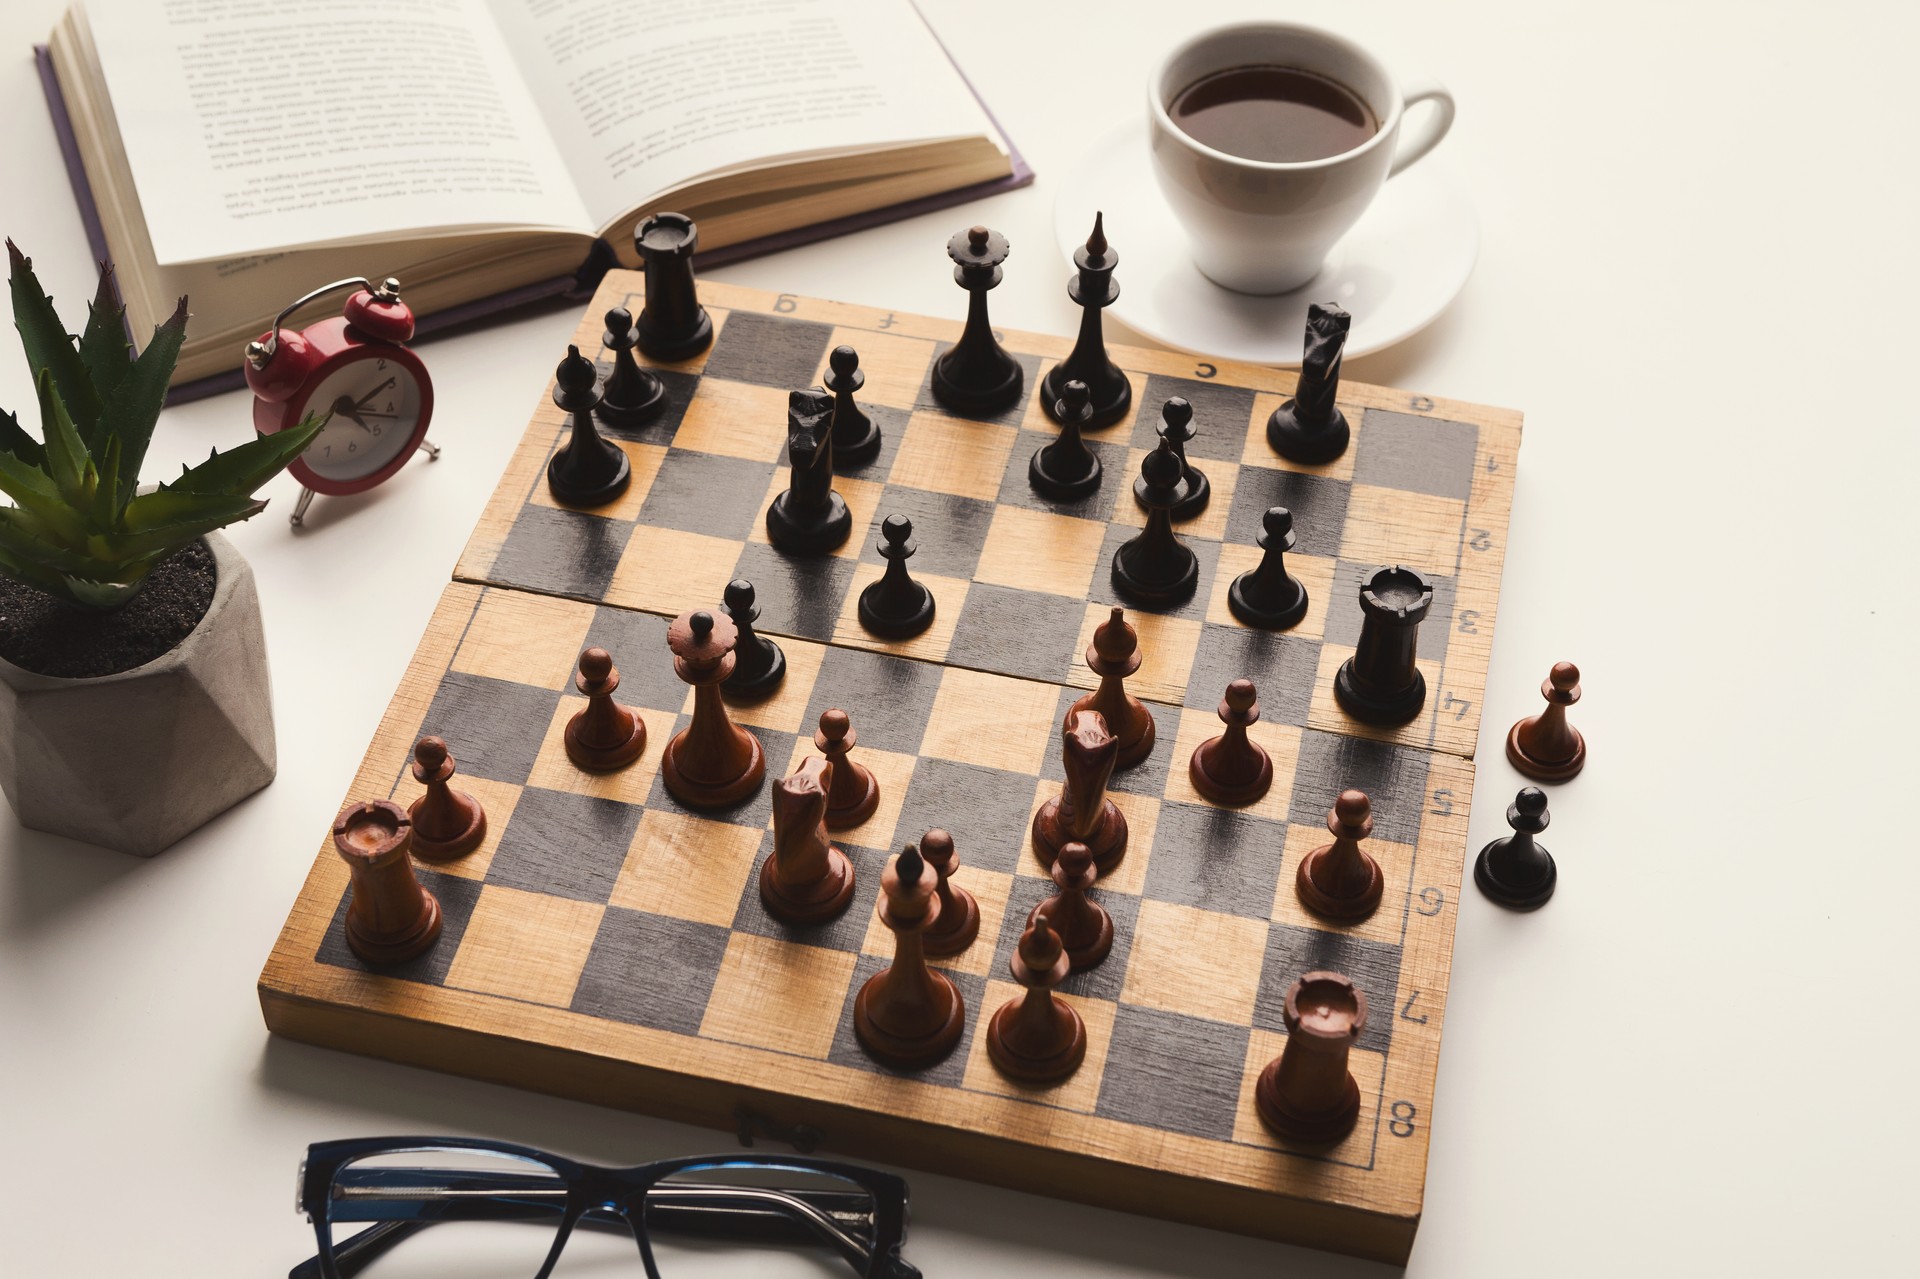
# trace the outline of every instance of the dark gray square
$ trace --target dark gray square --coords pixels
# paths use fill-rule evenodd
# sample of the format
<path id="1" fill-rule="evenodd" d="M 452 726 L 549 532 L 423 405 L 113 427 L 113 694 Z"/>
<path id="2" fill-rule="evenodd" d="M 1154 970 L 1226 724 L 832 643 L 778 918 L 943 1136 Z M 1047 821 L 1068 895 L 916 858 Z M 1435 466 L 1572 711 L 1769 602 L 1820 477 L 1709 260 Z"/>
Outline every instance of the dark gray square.
<path id="1" fill-rule="evenodd" d="M 912 523 L 916 552 L 907 562 L 910 575 L 931 574 L 970 582 L 977 568 L 994 512 L 994 503 L 900 485 L 887 485 L 861 544 L 860 559 L 867 563 L 884 565 L 885 560 L 876 549 L 881 540 L 881 526 L 886 517 L 905 515 Z"/>
<path id="2" fill-rule="evenodd" d="M 846 910 L 832 919 L 815 925 L 793 925 L 777 919 L 766 911 L 759 892 L 759 869 L 773 853 L 773 833 L 770 828 L 763 836 L 753 873 L 749 875 L 741 896 L 732 927 L 737 931 L 784 941 L 842 951 L 858 952 L 866 935 L 888 855 L 887 851 L 858 847 L 835 840 L 854 867 L 856 887 Z"/>
<path id="3" fill-rule="evenodd" d="M 1144 1127 L 1225 1141 L 1231 1140 L 1250 1035 L 1248 1028 L 1123 1003 L 1118 1006 L 1095 1113 L 1100 1116 Z"/>
<path id="4" fill-rule="evenodd" d="M 1070 995 L 1114 1001 L 1119 1000 L 1136 930 L 1141 899 L 1135 895 L 1095 887 L 1091 897 L 1105 909 L 1114 922 L 1114 942 L 1107 958 L 1091 969 L 1070 974 L 1059 990 Z M 1055 893 L 1058 887 L 1049 879 L 1015 876 L 989 973 L 998 980 L 1009 977 L 1009 963 L 1016 951 L 1032 910 Z"/>
<path id="5" fill-rule="evenodd" d="M 941 341 L 936 346 L 916 396 L 915 410 L 937 412 L 946 416 L 1012 425 L 1017 425 L 1023 418 L 1027 404 L 1038 392 L 1042 359 L 1039 355 L 1009 352 L 1023 370 L 1022 395 L 1012 406 L 995 414 L 981 414 L 948 405 L 934 396 L 931 387 L 932 368 L 953 344 Z"/>
<path id="6" fill-rule="evenodd" d="M 1244 545 L 1258 545 L 1266 509 L 1277 506 L 1286 508 L 1292 513 L 1296 553 L 1320 556 L 1337 556 L 1344 533 L 1351 486 L 1345 480 L 1249 465 L 1239 471 L 1227 532 L 1227 540 Z"/>
<path id="7" fill-rule="evenodd" d="M 707 535 L 725 540 L 745 539 L 763 516 L 766 496 L 776 468 L 770 464 L 673 448 L 666 455 L 638 515 L 640 523 Z"/>
<path id="8" fill-rule="evenodd" d="M 1084 611 L 1082 603 L 1062 597 L 977 582 L 970 587 L 945 661 L 949 665 L 1050 682 L 1064 680 L 1077 650 Z"/>
<path id="9" fill-rule="evenodd" d="M 862 411 L 880 427 L 881 443 L 879 450 L 869 459 L 857 462 L 849 461 L 836 452 L 834 460 L 835 474 L 872 479 L 883 479 L 890 471 L 910 418 L 910 410 L 891 406 L 869 404 L 856 397 L 856 402 Z"/>
<path id="10" fill-rule="evenodd" d="M 697 1035 L 731 933 L 720 927 L 608 906 L 583 970 L 570 1009 L 577 1013 L 689 1035 Z"/>
<path id="11" fill-rule="evenodd" d="M 1332 594 L 1325 612 L 1324 635 L 1327 643 L 1351 647 L 1357 644 L 1364 622 L 1364 613 L 1358 597 L 1361 589 L 1383 565 L 1341 560 L 1336 562 Z M 1432 574 L 1420 566 L 1408 565 L 1433 589 L 1433 600 L 1426 618 L 1419 626 L 1417 657 L 1439 663 L 1444 662 L 1454 621 L 1455 579 Z M 1430 689 L 1429 696 L 1437 696 L 1439 691 Z"/>
<path id="12" fill-rule="evenodd" d="M 522 791 L 487 872 L 486 882 L 536 893 L 598 903 L 608 901 L 639 822 L 641 809 L 628 803 L 529 786 Z"/>
<path id="13" fill-rule="evenodd" d="M 1133 448 L 1156 449 L 1166 399 L 1177 396 L 1187 399 L 1192 406 L 1195 436 L 1184 448 L 1188 456 L 1238 462 L 1244 451 L 1255 398 L 1253 389 L 1206 381 L 1149 375 L 1144 393 L 1137 402 L 1131 438 Z"/>
<path id="14" fill-rule="evenodd" d="M 817 383 L 816 375 L 826 357 L 833 327 L 827 324 L 738 310 L 729 312 L 716 337 L 705 367 L 705 375 L 711 377 L 790 390 L 803 390 Z"/>
<path id="15" fill-rule="evenodd" d="M 771 819 L 770 782 L 792 757 L 796 735 L 743 723 L 743 728 L 762 742 L 769 776 L 754 792 L 734 806 L 722 809 L 694 809 L 683 805 L 666 790 L 664 770 L 657 773 L 645 807 L 749 827 L 765 827 Z M 691 715 L 679 715 L 675 723 L 675 736 L 691 722 Z M 649 741 L 648 750 L 657 749 Z M 665 750 L 663 741 L 658 749 Z"/>
<path id="16" fill-rule="evenodd" d="M 938 968 L 956 987 L 965 1005 L 966 1023 L 957 1045 L 949 1055 L 936 1064 L 921 1070 L 901 1071 L 875 1061 L 860 1047 L 854 1027 L 854 1003 L 858 992 L 867 980 L 891 963 L 891 958 L 863 955 L 858 960 L 828 1058 L 836 1064 L 877 1073 L 901 1075 L 915 1079 L 957 1088 L 962 1084 L 972 1038 L 982 1023 L 985 982 L 983 978 L 948 968 Z"/>
<path id="17" fill-rule="evenodd" d="M 1195 907 L 1207 911 L 1264 920 L 1271 917 L 1287 826 L 1240 811 L 1169 801 L 1161 806 L 1143 893 L 1147 898 Z"/>
<path id="18" fill-rule="evenodd" d="M 1123 593 L 1113 579 L 1111 568 L 1115 552 L 1127 541 L 1141 534 L 1141 529 L 1112 523 L 1108 528 L 1096 566 L 1091 592 L 1094 598 L 1109 598 L 1131 609 L 1194 619 L 1204 619 L 1220 555 L 1220 542 L 1190 535 L 1175 527 L 1176 535 L 1195 553 L 1199 568 L 1195 591 L 1187 600 L 1172 606 L 1137 601 Z"/>
<path id="19" fill-rule="evenodd" d="M 1376 838 L 1410 845 L 1417 840 L 1427 796 L 1428 757 L 1425 751 L 1308 729 L 1303 732 L 1288 820 L 1311 828 L 1322 828 L 1340 791 L 1354 787 L 1369 795 Z"/>
<path id="20" fill-rule="evenodd" d="M 317 963 L 355 970 L 377 972 L 386 976 L 437 986 L 443 985 L 480 893 L 481 883 L 464 877 L 442 874 L 415 864 L 420 883 L 440 902 L 443 929 L 437 942 L 424 954 L 398 965 L 376 966 L 363 962 L 347 944 L 344 927 L 350 893 L 343 894 L 314 958 Z"/>
<path id="21" fill-rule="evenodd" d="M 634 528 L 633 522 L 610 519 L 580 511 L 559 509 L 528 503 L 522 507 L 494 562 L 488 579 L 544 593 L 597 602 L 605 597 Z"/>
<path id="22" fill-rule="evenodd" d="M 1022 430 L 1017 437 L 1006 467 L 998 496 L 999 504 L 1096 520 L 1106 519 L 1114 501 L 1114 484 L 1130 485 L 1136 476 L 1129 464 L 1129 451 L 1119 437 L 1105 442 L 1088 435 L 1085 442 L 1103 467 L 1101 485 L 1092 493 L 1077 500 L 1059 501 L 1046 497 L 1034 490 L 1029 479 L 1029 466 L 1036 450 L 1055 441 L 1058 435 Z"/>
<path id="23" fill-rule="evenodd" d="M 661 380 L 665 394 L 659 410 L 645 421 L 629 425 L 616 424 L 596 417 L 596 425 L 602 434 L 611 438 L 658 445 L 670 444 L 680 425 L 699 385 L 700 375 L 680 371 L 654 368 L 652 372 Z M 601 389 L 613 368 L 613 362 L 608 352 L 602 349 L 597 366 Z"/>
<path id="24" fill-rule="evenodd" d="M 669 618 L 610 606 L 598 607 L 586 638 L 586 647 L 604 647 L 613 658 L 621 679 L 616 698 L 624 705 L 678 714 L 685 702 L 688 686 L 677 678 L 666 642 Z M 571 675 L 566 681 L 566 692 L 575 692 Z"/>
<path id="25" fill-rule="evenodd" d="M 916 839 L 928 828 L 944 828 L 952 835 L 962 864 L 1005 873 L 1012 873 L 1021 858 L 1035 794 L 1034 777 L 957 762 L 923 757 L 917 761 L 896 828 L 902 839 Z"/>
<path id="26" fill-rule="evenodd" d="M 810 734 L 821 713 L 836 706 L 848 711 L 861 747 L 916 755 L 923 740 L 942 677 L 941 666 L 862 650 L 837 647 L 826 648 L 803 725 Z"/>
<path id="27" fill-rule="evenodd" d="M 462 774 L 516 784 L 526 782 L 560 698 L 556 691 L 450 670 L 442 679 L 423 721 L 423 731 L 444 738 L 449 744 Z"/>
<path id="28" fill-rule="evenodd" d="M 1344 934 L 1278 923 L 1271 925 L 1256 1001 L 1254 1025 L 1265 1030 L 1284 1030 L 1283 1010 L 1285 994 L 1293 982 L 1308 972 L 1333 971 L 1348 977 L 1368 1002 L 1367 1023 L 1356 1043 L 1359 1048 L 1383 1052 L 1389 1047 L 1398 1010 L 1396 1005 L 1400 960 L 1399 947 Z"/>
<path id="29" fill-rule="evenodd" d="M 767 543 L 745 542 L 733 574 L 754 584 L 761 616 L 756 625 L 762 632 L 803 637 L 824 643 L 830 641 L 854 575 L 854 560 L 828 555 L 807 558 L 789 557 Z M 723 591 L 726 583 L 715 583 L 716 600 Z"/>
<path id="30" fill-rule="evenodd" d="M 1290 633 L 1208 623 L 1203 627 L 1186 699 L 1188 706 L 1215 712 L 1228 684 L 1239 678 L 1251 679 L 1256 687 L 1263 722 L 1305 725 L 1316 681 L 1321 644 L 1313 639 Z"/>
<path id="31" fill-rule="evenodd" d="M 1108 784 L 1111 790 L 1157 798 L 1164 794 L 1172 752 L 1172 740 L 1178 729 L 1179 709 L 1148 701 L 1147 706 L 1155 721 L 1155 745 L 1146 758 L 1131 768 L 1117 768 Z M 1041 777 L 1053 781 L 1063 781 L 1065 776 L 1062 746 L 1058 737 L 1044 756 Z M 1089 691 L 1070 687 L 1062 689 L 1058 699 L 1056 723 L 1063 725 L 1072 704 Z"/>
<path id="32" fill-rule="evenodd" d="M 1355 483 L 1420 492 L 1463 501 L 1470 499 L 1477 447 L 1477 428 L 1470 423 L 1424 417 L 1368 407 L 1359 425 L 1353 478 Z"/>

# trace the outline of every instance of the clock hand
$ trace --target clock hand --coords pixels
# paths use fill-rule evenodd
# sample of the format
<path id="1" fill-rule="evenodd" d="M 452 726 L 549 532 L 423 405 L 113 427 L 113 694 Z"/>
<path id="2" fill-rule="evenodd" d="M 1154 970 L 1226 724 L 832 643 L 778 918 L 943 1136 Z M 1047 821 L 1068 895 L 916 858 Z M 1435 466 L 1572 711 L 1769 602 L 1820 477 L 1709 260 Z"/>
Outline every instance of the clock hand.
<path id="1" fill-rule="evenodd" d="M 335 402 L 331 408 L 331 413 L 345 417 L 371 435 L 371 429 L 361 416 L 357 405 L 348 400 L 346 396 L 342 394 Z"/>
<path id="2" fill-rule="evenodd" d="M 396 378 L 391 376 L 382 383 L 373 388 L 352 405 L 353 409 L 358 410 L 364 407 L 368 402 L 382 391 L 394 387 Z"/>

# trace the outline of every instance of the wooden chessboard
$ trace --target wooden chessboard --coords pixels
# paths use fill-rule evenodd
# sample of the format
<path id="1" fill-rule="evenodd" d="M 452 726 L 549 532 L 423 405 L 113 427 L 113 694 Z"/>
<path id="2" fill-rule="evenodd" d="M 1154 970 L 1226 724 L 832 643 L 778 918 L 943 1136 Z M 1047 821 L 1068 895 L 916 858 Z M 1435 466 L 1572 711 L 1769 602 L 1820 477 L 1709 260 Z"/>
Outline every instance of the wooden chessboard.
<path id="1" fill-rule="evenodd" d="M 650 425 L 616 433 L 635 477 L 622 499 L 590 513 L 557 506 L 542 477 L 564 423 L 545 392 L 345 799 L 416 796 L 405 764 L 418 734 L 444 735 L 491 820 L 486 844 L 463 861 L 421 872 L 446 914 L 443 939 L 421 960 L 374 972 L 343 944 L 346 869 L 326 839 L 258 985 L 269 1028 L 306 1041 L 694 1122 L 816 1137 L 821 1148 L 1396 1262 L 1407 1257 L 1419 1217 L 1482 702 L 1520 434 L 1519 414 L 1349 383 L 1339 397 L 1355 436 L 1343 458 L 1320 468 L 1283 463 L 1264 442 L 1264 419 L 1292 387 L 1293 373 L 1118 346 L 1110 352 L 1134 383 L 1135 415 L 1090 436 L 1107 469 L 1102 492 L 1076 508 L 1036 498 L 1025 481 L 1028 455 L 1056 433 L 1031 393 L 1070 341 L 1010 331 L 1003 338 L 1027 368 L 1028 401 L 992 420 L 954 416 L 930 398 L 927 370 L 959 323 L 704 283 L 717 340 L 702 357 L 661 368 L 672 406 Z M 1060 786 L 1060 719 L 1091 677 L 1081 656 L 1108 602 L 1111 551 L 1142 522 L 1130 484 L 1169 395 L 1191 400 L 1213 502 L 1181 531 L 1200 555 L 1202 586 L 1187 606 L 1131 611 L 1145 663 L 1129 686 L 1153 705 L 1161 744 L 1113 787 L 1133 833 L 1127 856 L 1097 890 L 1118 926 L 1111 958 L 1064 986 L 1090 1031 L 1086 1065 L 1066 1083 L 1038 1090 L 1009 1084 L 985 1060 L 982 1015 L 1017 993 L 1006 968 L 1027 910 L 1051 890 L 1026 836 L 1030 814 Z M 752 872 L 771 847 L 769 793 L 719 815 L 683 810 L 658 780 L 660 749 L 691 708 L 664 644 L 668 617 L 716 601 L 734 576 L 756 583 L 765 632 L 782 636 L 790 673 L 773 700 L 734 712 L 765 744 L 771 773 L 805 757 L 821 710 L 847 708 L 884 799 L 873 818 L 840 838 L 861 876 L 856 908 L 822 928 L 788 928 L 763 913 Z M 951 830 L 984 920 L 975 947 L 945 964 L 968 1004 L 968 1035 L 943 1065 L 906 1075 L 866 1059 L 851 1034 L 851 997 L 890 950 L 871 910 L 885 856 L 933 825 Z M 818 382 L 831 347 L 857 347 L 867 379 L 861 402 L 886 433 L 880 457 L 837 481 L 862 531 L 833 556 L 790 561 L 766 543 L 762 512 L 783 483 L 787 391 Z M 1252 1081 L 1285 1041 L 1279 1003 L 1294 977 L 1320 967 L 1350 974 L 1370 1003 L 1353 1061 L 1364 1104 L 1355 1132 L 1333 1148 L 1292 1148 L 1256 1119 Z M 1419 639 L 1429 695 L 1422 717 L 1391 732 L 1357 725 L 1333 703 L 1330 681 L 1358 637 L 1360 581 L 1386 563 L 1406 563 L 1432 582 L 1436 601 Z M 1297 860 L 1321 842 L 1334 794 L 1350 785 L 1370 793 L 1389 892 L 1371 920 L 1335 928 L 1304 914 L 1292 890 Z M 572 768 L 561 745 L 576 654 L 588 643 L 609 648 L 650 733 L 646 754 L 626 772 L 594 777 Z M 1244 811 L 1216 808 L 1192 791 L 1185 767 L 1229 679 L 1256 680 L 1276 779 L 1267 797 Z M 1244 628 L 1224 607 L 1227 582 L 1257 561 L 1259 514 L 1276 503 L 1294 511 L 1300 546 L 1288 562 L 1312 593 L 1305 622 L 1280 635 Z M 854 620 L 857 592 L 878 575 L 877 522 L 895 511 L 911 515 L 920 551 L 909 566 L 939 599 L 935 627 L 905 643 L 874 640 Z M 596 352 L 606 308 L 639 305 L 640 276 L 612 272 L 580 323 L 579 347 Z"/>

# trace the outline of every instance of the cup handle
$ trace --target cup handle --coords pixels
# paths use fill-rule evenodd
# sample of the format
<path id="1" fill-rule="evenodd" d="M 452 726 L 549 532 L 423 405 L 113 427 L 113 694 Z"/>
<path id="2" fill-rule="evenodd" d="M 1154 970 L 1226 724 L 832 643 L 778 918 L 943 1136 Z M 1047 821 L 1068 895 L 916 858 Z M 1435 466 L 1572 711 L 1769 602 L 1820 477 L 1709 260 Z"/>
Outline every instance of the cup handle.
<path id="1" fill-rule="evenodd" d="M 1431 151 L 1446 135 L 1455 117 L 1456 107 L 1450 92 L 1435 79 L 1421 78 L 1403 88 L 1403 122 L 1401 134 L 1388 176 L 1395 176 Z M 1420 123 L 1409 127 L 1405 120 L 1412 108 L 1421 103 L 1431 103 L 1433 109 L 1425 113 Z"/>

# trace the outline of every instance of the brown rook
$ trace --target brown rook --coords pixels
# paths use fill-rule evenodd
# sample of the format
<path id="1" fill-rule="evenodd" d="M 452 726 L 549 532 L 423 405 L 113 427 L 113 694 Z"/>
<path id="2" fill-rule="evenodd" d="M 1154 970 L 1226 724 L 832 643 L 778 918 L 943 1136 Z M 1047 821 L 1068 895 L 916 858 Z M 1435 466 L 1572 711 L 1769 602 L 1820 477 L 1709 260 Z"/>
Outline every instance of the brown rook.
<path id="1" fill-rule="evenodd" d="M 987 1047 L 990 1060 L 1003 1074 L 1021 1082 L 1050 1083 L 1067 1078 L 1079 1068 L 1085 1058 L 1087 1039 L 1083 1021 L 1075 1009 L 1054 997 L 1053 990 L 1069 975 L 1069 961 L 1060 939 L 1042 913 L 1027 927 L 1009 964 L 1014 980 L 1026 988 L 1023 996 L 1007 1001 L 992 1017 L 988 1028 Z"/>
<path id="2" fill-rule="evenodd" d="M 1582 770 L 1586 756 L 1583 735 L 1567 721 L 1566 710 L 1580 699 L 1580 672 L 1572 662 L 1556 662 L 1540 690 L 1548 705 L 1540 714 L 1515 722 L 1507 736 L 1506 753 L 1514 768 L 1533 780 L 1552 782 L 1570 780 Z"/>
<path id="3" fill-rule="evenodd" d="M 922 858 L 936 872 L 939 907 L 936 922 L 922 935 L 924 953 L 938 957 L 957 955 L 968 949 L 977 937 L 980 925 L 980 913 L 976 898 L 964 887 L 951 879 L 959 864 L 952 836 L 943 829 L 936 828 L 926 831 L 918 845 Z"/>
<path id="4" fill-rule="evenodd" d="M 1287 1036 L 1282 1053 L 1264 1068 L 1255 1085 L 1256 1108 L 1263 1122 L 1281 1138 L 1305 1144 L 1329 1144 L 1351 1133 L 1359 1113 L 1359 1088 L 1348 1067 L 1350 1050 L 1366 1027 L 1367 1005 L 1364 995 L 1341 973 L 1309 972 L 1292 984 L 1284 999 L 1282 1014 Z"/>
<path id="5" fill-rule="evenodd" d="M 1248 728 L 1260 718 L 1255 685 L 1244 677 L 1230 682 L 1216 711 L 1226 727 L 1222 734 L 1202 742 L 1190 756 L 1189 778 L 1196 791 L 1213 802 L 1236 807 L 1254 803 L 1269 790 L 1272 780 L 1272 764 L 1266 750 L 1248 736 Z"/>
<path id="6" fill-rule="evenodd" d="M 849 904 L 856 884 L 853 867 L 843 852 L 831 843 L 826 820 L 834 766 L 819 758 L 807 758 L 792 775 L 774 783 L 772 808 L 774 848 L 761 867 L 759 884 L 763 905 L 774 917 L 793 924 L 816 924 L 841 914 Z"/>
<path id="7" fill-rule="evenodd" d="M 1359 843 L 1373 833 L 1369 796 L 1359 790 L 1350 789 L 1341 792 L 1328 816 L 1327 827 L 1334 840 L 1309 852 L 1301 861 L 1296 878 L 1297 893 L 1302 904 L 1312 913 L 1334 921 L 1351 922 L 1367 918 L 1378 907 L 1383 891 L 1383 875 L 1379 864 Z"/>
<path id="8" fill-rule="evenodd" d="M 856 827 L 872 816 L 880 800 L 879 784 L 870 770 L 850 758 L 848 754 L 858 740 L 845 711 L 830 708 L 822 714 L 813 741 L 832 768 L 832 782 L 826 814 L 826 827 L 836 832 Z"/>
<path id="9" fill-rule="evenodd" d="M 1114 925 L 1106 909 L 1088 895 L 1099 876 L 1088 848 L 1075 840 L 1063 845 L 1050 873 L 1058 891 L 1031 911 L 1027 920 L 1029 928 L 1043 915 L 1052 922 L 1068 957 L 1071 971 L 1078 972 L 1098 966 L 1110 952 L 1114 937 Z"/>
<path id="10" fill-rule="evenodd" d="M 723 808 L 739 803 L 755 792 L 764 780 L 766 765 L 762 746 L 756 736 L 730 722 L 718 686 L 733 669 L 736 628 L 729 618 L 701 610 L 681 615 L 669 627 L 668 640 L 677 676 L 695 688 L 692 722 L 666 743 L 661 764 L 664 784 L 674 799 L 691 808 Z"/>
<path id="11" fill-rule="evenodd" d="M 587 706 L 570 718 L 564 733 L 565 750 L 576 767 L 588 772 L 611 772 L 626 767 L 641 755 L 646 743 L 646 728 L 642 717 L 615 701 L 613 695 L 621 680 L 607 650 L 591 646 L 580 655 L 575 682 L 576 690 L 589 698 Z"/>
<path id="12" fill-rule="evenodd" d="M 413 801 L 409 808 L 411 854 L 424 861 L 442 862 L 461 857 L 479 847 L 488 829 L 482 805 L 469 793 L 452 789 L 449 782 L 457 767 L 445 741 L 437 736 L 425 736 L 416 743 L 411 770 L 414 779 L 426 787 L 424 794 Z"/>
<path id="13" fill-rule="evenodd" d="M 1124 816 L 1105 791 L 1117 763 L 1119 742 L 1108 730 L 1104 718 L 1095 711 L 1074 711 L 1068 715 L 1063 731 L 1064 782 L 1060 796 L 1044 802 L 1032 821 L 1034 852 L 1050 868 L 1064 844 L 1074 840 L 1087 845 L 1100 872 L 1104 873 L 1124 858 L 1129 830 Z"/>
<path id="14" fill-rule="evenodd" d="M 1088 666 L 1099 678 L 1098 688 L 1075 701 L 1068 712 L 1097 711 L 1120 742 L 1117 768 L 1126 769 L 1141 763 L 1152 751 L 1156 735 L 1155 720 L 1142 701 L 1127 692 L 1123 681 L 1137 671 L 1141 664 L 1136 630 L 1125 621 L 1123 608 L 1114 605 L 1108 620 L 1098 625 L 1084 656 Z"/>
<path id="15" fill-rule="evenodd" d="M 916 848 L 910 844 L 884 869 L 877 913 L 881 923 L 896 935 L 894 963 L 869 978 L 856 995 L 854 1013 L 855 1035 L 865 1051 L 881 1063 L 903 1069 L 916 1069 L 934 1064 L 950 1054 L 961 1037 L 965 1020 L 964 1001 L 949 977 L 927 965 L 922 944 L 923 934 L 937 922 L 939 903 L 934 879 Z"/>
<path id="16" fill-rule="evenodd" d="M 411 821 L 398 804 L 385 800 L 348 804 L 333 824 L 334 847 L 350 869 L 350 897 L 345 923 L 346 940 L 354 953 L 369 964 L 390 965 L 412 959 L 428 950 L 440 936 L 442 920 L 439 902 L 419 883 L 409 856 Z"/>

